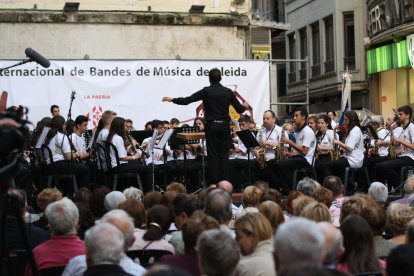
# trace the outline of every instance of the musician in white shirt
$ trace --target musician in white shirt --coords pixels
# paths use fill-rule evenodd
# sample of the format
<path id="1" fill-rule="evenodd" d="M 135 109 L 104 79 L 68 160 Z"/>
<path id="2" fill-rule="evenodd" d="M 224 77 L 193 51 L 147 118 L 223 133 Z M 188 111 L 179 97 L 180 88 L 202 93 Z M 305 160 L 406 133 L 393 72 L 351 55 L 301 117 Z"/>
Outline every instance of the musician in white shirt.
<path id="1" fill-rule="evenodd" d="M 294 142 L 285 136 L 282 136 L 280 142 L 288 145 L 294 149 L 294 153 L 285 153 L 288 158 L 279 161 L 275 163 L 276 181 L 273 185 L 284 193 L 286 193 L 292 190 L 293 174 L 295 169 L 311 167 L 316 146 L 316 137 L 313 130 L 307 125 L 308 111 L 303 107 L 299 107 L 295 109 L 294 116 L 294 121 L 296 132 L 296 142 Z"/>
<path id="2" fill-rule="evenodd" d="M 71 136 L 72 142 L 76 150 L 79 151 L 80 155 L 79 159 L 84 160 L 89 159 L 90 155 L 90 151 L 87 151 L 85 139 L 83 136 L 86 131 L 87 131 L 88 123 L 88 119 L 85 115 L 80 115 L 76 117 L 75 122 L 75 129 Z"/>
<path id="3" fill-rule="evenodd" d="M 334 144 L 339 146 L 343 150 L 344 154 L 344 158 L 330 162 L 326 162 L 321 165 L 321 170 L 323 178 L 330 175 L 335 175 L 341 177 L 343 181 L 346 167 L 359 168 L 363 166 L 364 156 L 364 148 L 363 135 L 361 130 L 359 121 L 357 113 L 354 111 L 347 111 L 345 114 L 345 124 L 347 127 L 347 133 L 346 138 L 344 143 L 339 140 L 334 140 Z M 370 183 L 366 183 L 367 185 Z"/>
<path id="4" fill-rule="evenodd" d="M 46 157 L 46 161 L 50 168 L 54 171 L 61 174 L 75 174 L 76 176 L 78 185 L 80 186 L 89 187 L 89 182 L 90 172 L 89 168 L 75 161 L 82 155 L 77 151 L 73 151 L 68 137 L 64 134 L 65 128 L 65 119 L 59 115 L 52 118 L 51 123 L 51 128 L 48 133 L 44 144 L 49 148 L 52 154 L 53 164 L 52 166 L 47 150 L 43 150 Z"/>
<path id="5" fill-rule="evenodd" d="M 141 153 L 137 151 L 132 156 L 128 155 L 127 150 L 125 147 L 125 136 L 126 138 L 125 120 L 121 117 L 117 117 L 112 120 L 109 133 L 107 137 L 106 142 L 112 143 L 115 147 L 118 153 L 119 162 L 119 166 L 118 166 L 114 150 L 111 148 L 110 152 L 110 157 L 111 167 L 113 168 L 117 167 L 118 172 L 132 173 L 136 173 L 140 175 L 145 192 L 151 190 L 152 186 L 152 179 L 151 168 L 147 166 L 140 163 L 138 159 L 141 157 Z"/>
<path id="6" fill-rule="evenodd" d="M 414 166 L 414 125 L 411 123 L 412 111 L 411 107 L 407 105 L 398 108 L 397 113 L 403 130 L 400 136 L 393 135 L 393 142 L 395 142 L 395 149 L 398 156 L 394 159 L 385 161 L 377 164 L 376 169 L 377 178 L 382 182 L 388 184 L 389 191 L 393 188 L 398 188 L 402 183 L 403 179 L 401 179 L 400 172 L 401 168 L 405 166 Z"/>

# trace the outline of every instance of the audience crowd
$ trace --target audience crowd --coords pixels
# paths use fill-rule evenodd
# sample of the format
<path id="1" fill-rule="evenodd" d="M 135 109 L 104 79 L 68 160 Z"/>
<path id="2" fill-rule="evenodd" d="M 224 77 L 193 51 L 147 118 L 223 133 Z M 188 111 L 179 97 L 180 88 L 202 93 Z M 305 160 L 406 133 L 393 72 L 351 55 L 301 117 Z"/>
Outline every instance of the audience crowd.
<path id="1" fill-rule="evenodd" d="M 112 191 L 105 186 L 97 187 L 92 191 L 84 187 L 78 190 L 72 199 L 65 197 L 57 188 L 46 188 L 37 195 L 36 206 L 28 206 L 25 190 L 14 188 L 8 190 L 5 249 L 8 253 L 26 250 L 25 241 L 19 233 L 18 223 L 22 220 L 37 270 L 43 275 L 217 275 L 335 275 L 414 275 L 414 209 L 409 198 L 414 192 L 414 176 L 410 176 L 405 182 L 403 198 L 390 200 L 387 187 L 379 182 L 372 183 L 367 194 L 359 193 L 346 197 L 341 178 L 328 175 L 321 184 L 309 178 L 302 179 L 286 199 L 262 181 L 244 188 L 243 193 L 237 197 L 230 182 L 224 181 L 211 186 L 196 194 L 188 194 L 183 184 L 174 182 L 168 185 L 165 192 L 152 191 L 145 194 L 134 186 L 121 191 Z M 25 254 L 26 267 L 20 262 L 24 275 L 35 275 L 29 260 L 29 254 Z"/>

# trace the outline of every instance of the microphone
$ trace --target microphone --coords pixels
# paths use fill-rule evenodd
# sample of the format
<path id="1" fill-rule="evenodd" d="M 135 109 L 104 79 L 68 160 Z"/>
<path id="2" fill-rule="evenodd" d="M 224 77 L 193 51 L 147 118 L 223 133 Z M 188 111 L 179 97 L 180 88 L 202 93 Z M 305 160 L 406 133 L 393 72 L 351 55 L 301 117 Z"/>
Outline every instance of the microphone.
<path id="1" fill-rule="evenodd" d="M 37 62 L 40 65 L 45 68 L 49 68 L 50 66 L 50 61 L 41 55 L 31 48 L 26 48 L 25 51 L 26 56 L 30 58 L 30 60 Z"/>
<path id="2" fill-rule="evenodd" d="M 71 95 L 71 99 L 74 100 L 75 98 L 76 91 L 72 91 Z"/>

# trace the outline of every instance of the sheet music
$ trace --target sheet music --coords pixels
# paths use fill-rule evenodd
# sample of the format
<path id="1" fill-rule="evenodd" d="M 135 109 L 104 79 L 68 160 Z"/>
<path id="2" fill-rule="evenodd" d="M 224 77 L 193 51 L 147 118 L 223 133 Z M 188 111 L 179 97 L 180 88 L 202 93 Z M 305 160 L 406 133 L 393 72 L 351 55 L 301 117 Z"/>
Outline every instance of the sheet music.
<path id="1" fill-rule="evenodd" d="M 43 127 L 41 135 L 40 135 L 35 147 L 35 148 L 40 149 L 44 143 L 46 139 L 46 137 L 50 129 L 50 127 Z"/>
<path id="2" fill-rule="evenodd" d="M 157 135 L 158 137 L 158 130 L 154 130 L 151 141 L 149 147 L 149 152 L 152 152 L 153 149 L 156 141 Z"/>
<path id="3" fill-rule="evenodd" d="M 169 130 L 166 130 L 162 137 L 160 141 L 155 147 L 155 148 L 162 149 L 163 149 L 173 132 L 175 130 L 171 129 L 167 129 Z"/>

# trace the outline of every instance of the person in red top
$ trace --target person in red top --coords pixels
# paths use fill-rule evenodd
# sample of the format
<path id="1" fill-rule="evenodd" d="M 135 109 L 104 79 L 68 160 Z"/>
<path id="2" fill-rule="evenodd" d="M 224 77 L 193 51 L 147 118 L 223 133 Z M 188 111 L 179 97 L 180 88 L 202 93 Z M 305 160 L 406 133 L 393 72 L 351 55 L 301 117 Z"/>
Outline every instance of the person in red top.
<path id="1" fill-rule="evenodd" d="M 63 267 L 74 257 L 85 254 L 85 247 L 84 243 L 77 235 L 77 228 L 79 217 L 79 213 L 75 204 L 69 198 L 64 198 L 53 203 L 49 204 L 45 211 L 45 214 L 49 222 L 51 234 L 51 238 L 33 249 L 33 253 L 39 272 L 43 269 L 54 267 Z M 30 267 L 27 271 L 26 275 L 31 275 Z"/>

